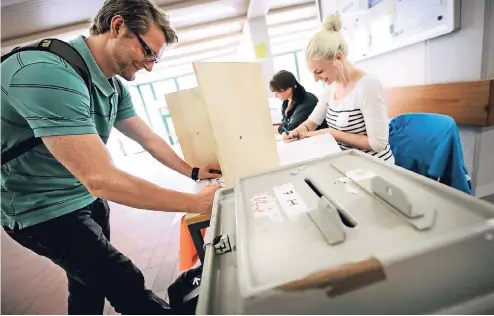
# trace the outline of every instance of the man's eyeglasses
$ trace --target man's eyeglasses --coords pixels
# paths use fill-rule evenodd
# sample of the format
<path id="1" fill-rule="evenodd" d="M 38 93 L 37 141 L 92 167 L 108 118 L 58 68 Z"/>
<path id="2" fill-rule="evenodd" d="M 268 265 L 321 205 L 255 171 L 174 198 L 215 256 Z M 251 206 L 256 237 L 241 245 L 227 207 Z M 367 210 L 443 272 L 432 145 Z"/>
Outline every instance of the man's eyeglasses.
<path id="1" fill-rule="evenodd" d="M 147 61 L 155 63 L 158 63 L 159 59 L 159 58 L 149 47 L 142 38 L 137 32 L 134 32 L 145 53 L 145 57 Z"/>

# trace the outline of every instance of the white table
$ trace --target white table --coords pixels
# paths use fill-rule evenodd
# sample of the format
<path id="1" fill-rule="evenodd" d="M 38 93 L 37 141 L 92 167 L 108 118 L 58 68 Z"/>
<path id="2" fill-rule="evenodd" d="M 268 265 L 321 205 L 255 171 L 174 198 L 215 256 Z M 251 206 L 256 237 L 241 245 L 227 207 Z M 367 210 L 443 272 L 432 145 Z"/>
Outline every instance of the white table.
<path id="1" fill-rule="evenodd" d="M 280 165 L 282 166 L 309 160 L 340 152 L 341 150 L 333 136 L 329 134 L 325 134 L 287 143 L 283 142 L 283 139 L 277 138 L 276 143 L 278 150 Z M 210 183 L 218 183 L 217 179 L 212 180 L 206 180 L 200 181 L 196 184 L 194 192 L 198 192 Z M 222 183 L 221 179 L 218 181 Z"/>
<path id="2" fill-rule="evenodd" d="M 341 149 L 334 138 L 331 134 L 325 134 L 287 143 L 285 143 L 281 140 L 277 142 L 279 157 L 280 161 L 280 165 L 286 165 L 296 163 L 313 159 L 336 153 L 341 152 Z"/>
<path id="3" fill-rule="evenodd" d="M 331 134 L 325 134 L 287 143 L 284 142 L 281 138 L 277 137 L 276 142 L 278 150 L 280 165 L 282 166 L 309 160 L 318 158 L 335 153 L 341 152 L 341 149 L 334 138 Z M 197 183 L 195 188 L 195 192 L 199 192 L 204 187 L 211 183 L 218 183 L 218 180 L 214 179 L 215 180 L 204 180 Z"/>

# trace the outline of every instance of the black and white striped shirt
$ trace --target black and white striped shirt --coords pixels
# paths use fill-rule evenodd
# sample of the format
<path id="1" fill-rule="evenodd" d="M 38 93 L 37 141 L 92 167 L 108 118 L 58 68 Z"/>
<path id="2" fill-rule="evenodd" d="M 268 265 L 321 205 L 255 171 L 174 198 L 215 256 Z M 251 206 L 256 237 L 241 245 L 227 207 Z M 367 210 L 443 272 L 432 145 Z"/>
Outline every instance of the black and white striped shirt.
<path id="1" fill-rule="evenodd" d="M 321 124 L 325 118 L 329 127 L 343 132 L 367 136 L 372 150 L 360 150 L 374 156 L 382 159 L 390 163 L 394 163 L 394 158 L 388 141 L 389 137 L 389 119 L 387 113 L 387 109 L 384 98 L 384 90 L 380 82 L 376 77 L 369 75 L 364 75 L 357 83 L 351 92 L 346 96 L 339 100 L 334 100 L 333 86 L 328 87 L 314 110 L 309 118 L 317 124 Z M 344 150 L 354 148 L 346 144 L 338 142 L 339 146 Z"/>

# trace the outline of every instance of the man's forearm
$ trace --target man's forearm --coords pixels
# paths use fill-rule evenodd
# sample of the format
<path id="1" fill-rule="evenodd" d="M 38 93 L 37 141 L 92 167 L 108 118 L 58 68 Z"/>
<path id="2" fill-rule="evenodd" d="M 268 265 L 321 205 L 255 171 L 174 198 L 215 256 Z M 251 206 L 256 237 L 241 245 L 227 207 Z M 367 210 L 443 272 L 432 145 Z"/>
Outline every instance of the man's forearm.
<path id="1" fill-rule="evenodd" d="M 83 183 L 90 193 L 98 197 L 133 207 L 152 210 L 169 211 L 178 211 L 187 212 L 191 209 L 196 209 L 197 196 L 164 189 L 152 183 L 131 175 L 118 169 L 113 165 L 110 154 L 97 134 L 86 134 L 80 135 L 47 136 L 41 139 L 54 157 L 78 179 Z"/>
<path id="2" fill-rule="evenodd" d="M 178 156 L 165 140 L 158 135 L 138 116 L 133 117 L 116 123 L 117 129 L 130 138 L 138 143 L 157 160 L 166 166 L 190 178 L 192 171 L 192 167 L 190 166 Z"/>
<path id="3" fill-rule="evenodd" d="M 143 147 L 147 151 L 157 160 L 164 165 L 190 178 L 192 171 L 192 167 L 188 165 L 185 161 L 178 156 L 168 143 L 158 136 L 151 141 Z"/>
<path id="4" fill-rule="evenodd" d="M 132 207 L 149 210 L 166 211 L 188 212 L 195 197 L 193 194 L 184 193 L 165 189 L 145 180 L 134 176 L 118 169 L 114 168 L 106 174 L 90 179 L 85 184 L 91 193 L 100 198 Z"/>

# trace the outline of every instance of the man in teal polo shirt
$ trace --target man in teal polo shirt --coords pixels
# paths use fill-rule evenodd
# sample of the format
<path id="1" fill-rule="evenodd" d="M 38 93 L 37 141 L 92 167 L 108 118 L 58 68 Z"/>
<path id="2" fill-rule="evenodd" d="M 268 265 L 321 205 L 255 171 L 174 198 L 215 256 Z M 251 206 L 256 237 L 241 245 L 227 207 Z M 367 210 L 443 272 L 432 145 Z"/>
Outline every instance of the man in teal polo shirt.
<path id="1" fill-rule="evenodd" d="M 196 195 L 167 190 L 117 169 L 113 164 L 105 145 L 113 126 L 138 143 L 160 162 L 184 175 L 199 179 L 219 177 L 207 171 L 218 166 L 193 168 L 176 155 L 167 143 L 150 129 L 135 113 L 129 92 L 120 82 L 121 90 L 120 103 L 111 79 L 117 74 L 127 80 L 133 80 L 137 71 L 143 68 L 150 71 L 166 45 L 176 42 L 177 38 L 165 14 L 147 0 L 107 0 L 94 19 L 89 38 L 79 37 L 69 43 L 81 54 L 89 69 L 92 79 L 91 93 L 77 72 L 62 59 L 48 52 L 26 51 L 18 53 L 2 62 L 1 71 L 2 98 L 1 103 L 1 144 L 3 152 L 24 140 L 34 137 L 41 138 L 43 143 L 2 166 L 1 173 L 1 217 L 3 229 L 17 242 L 39 254 L 48 257 L 67 272 L 69 289 L 68 310 L 70 314 L 102 314 L 106 297 L 118 313 L 127 314 L 161 314 L 170 312 L 167 303 L 145 288 L 143 275 L 131 261 L 112 246 L 109 240 L 109 209 L 106 200 L 146 210 L 206 213 L 211 211 L 212 202 L 217 186 L 209 186 Z"/>

